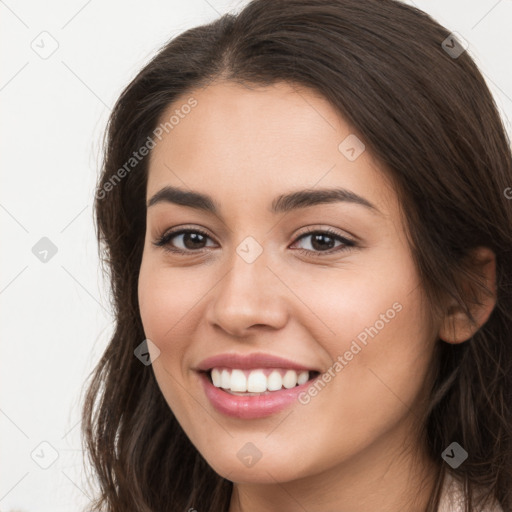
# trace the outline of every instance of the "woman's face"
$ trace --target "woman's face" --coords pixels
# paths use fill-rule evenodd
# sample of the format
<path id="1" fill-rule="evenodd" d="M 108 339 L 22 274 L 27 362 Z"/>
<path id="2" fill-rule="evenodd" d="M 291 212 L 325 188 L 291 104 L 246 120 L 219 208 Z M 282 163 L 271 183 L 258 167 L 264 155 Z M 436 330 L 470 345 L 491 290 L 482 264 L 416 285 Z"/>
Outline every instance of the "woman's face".
<path id="1" fill-rule="evenodd" d="M 283 84 L 251 89 L 232 83 L 216 83 L 177 100 L 162 117 L 164 122 L 175 116 L 151 152 L 147 191 L 147 227 L 138 294 L 145 335 L 156 347 L 152 366 L 161 391 L 184 431 L 215 471 L 235 482 L 285 482 L 347 467 L 364 469 L 403 447 L 421 397 L 438 328 L 428 319 L 426 303 L 401 221 L 396 193 L 352 129 L 323 98 L 311 91 Z M 188 205 L 175 194 L 157 194 L 166 187 L 206 195 L 217 210 Z M 238 395 L 211 384 L 209 374 L 197 370 L 213 368 L 217 385 L 242 390 L 246 380 L 258 394 Z M 167 237 L 167 246 L 154 245 L 163 234 L 184 229 L 191 231 Z M 302 195 L 289 199 L 278 198 L 303 191 Z M 263 355 L 261 359 L 242 358 L 256 354 Z M 212 362 L 204 361 L 216 355 L 221 358 Z"/>

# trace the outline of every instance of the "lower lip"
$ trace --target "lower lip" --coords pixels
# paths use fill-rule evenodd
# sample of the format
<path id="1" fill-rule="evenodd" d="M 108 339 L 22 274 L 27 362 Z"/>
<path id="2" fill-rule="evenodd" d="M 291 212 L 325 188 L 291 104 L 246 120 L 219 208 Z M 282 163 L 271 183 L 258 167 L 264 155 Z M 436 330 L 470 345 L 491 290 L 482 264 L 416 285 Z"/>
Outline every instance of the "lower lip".
<path id="1" fill-rule="evenodd" d="M 253 419 L 267 417 L 281 411 L 298 399 L 298 395 L 309 387 L 318 377 L 310 380 L 303 384 L 290 389 L 284 389 L 267 394 L 247 396 L 233 395 L 213 385 L 208 374 L 203 372 L 199 373 L 206 395 L 215 409 L 219 412 L 228 416 L 244 419 Z"/>

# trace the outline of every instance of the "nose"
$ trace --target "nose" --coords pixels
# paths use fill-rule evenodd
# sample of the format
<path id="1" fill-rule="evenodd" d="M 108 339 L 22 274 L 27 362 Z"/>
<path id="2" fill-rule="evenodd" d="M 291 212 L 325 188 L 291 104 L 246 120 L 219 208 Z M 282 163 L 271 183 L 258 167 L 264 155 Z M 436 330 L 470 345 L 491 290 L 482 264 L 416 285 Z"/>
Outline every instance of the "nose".
<path id="1" fill-rule="evenodd" d="M 277 276 L 277 272 L 268 266 L 268 260 L 264 251 L 256 260 L 250 263 L 246 261 L 236 253 L 230 260 L 231 266 L 212 290 L 206 316 L 211 325 L 221 329 L 232 336 L 241 337 L 248 336 L 258 330 L 275 329 L 280 329 L 287 323 L 288 311 L 286 294 L 287 288 Z"/>

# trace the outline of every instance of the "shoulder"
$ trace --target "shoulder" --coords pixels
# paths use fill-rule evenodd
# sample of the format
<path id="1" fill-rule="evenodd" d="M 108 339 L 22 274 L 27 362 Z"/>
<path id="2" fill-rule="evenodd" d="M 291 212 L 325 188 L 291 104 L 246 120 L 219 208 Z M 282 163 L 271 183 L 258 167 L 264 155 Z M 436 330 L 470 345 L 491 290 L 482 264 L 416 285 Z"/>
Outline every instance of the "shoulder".
<path id="1" fill-rule="evenodd" d="M 443 487 L 439 504 L 438 512 L 465 512 L 464 506 L 465 504 L 464 490 L 463 483 L 448 472 L 445 476 Z M 503 512 L 503 510 L 497 503 L 493 506 L 488 506 L 483 509 L 478 509 L 478 512 Z"/>

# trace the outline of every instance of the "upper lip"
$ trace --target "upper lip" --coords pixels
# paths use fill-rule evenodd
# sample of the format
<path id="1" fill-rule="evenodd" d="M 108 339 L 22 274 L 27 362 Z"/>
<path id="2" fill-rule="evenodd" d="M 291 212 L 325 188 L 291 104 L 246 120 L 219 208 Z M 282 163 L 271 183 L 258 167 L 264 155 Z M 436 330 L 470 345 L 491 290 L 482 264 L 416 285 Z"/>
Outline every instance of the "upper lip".
<path id="1" fill-rule="evenodd" d="M 201 361 L 197 367 L 198 371 L 207 371 L 217 367 L 223 367 L 235 369 L 279 368 L 286 368 L 303 371 L 319 371 L 312 368 L 278 356 L 260 353 L 254 353 L 245 355 L 233 353 L 226 353 L 213 356 Z"/>

